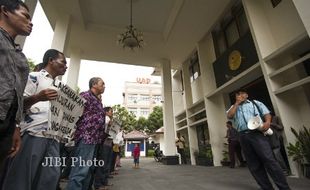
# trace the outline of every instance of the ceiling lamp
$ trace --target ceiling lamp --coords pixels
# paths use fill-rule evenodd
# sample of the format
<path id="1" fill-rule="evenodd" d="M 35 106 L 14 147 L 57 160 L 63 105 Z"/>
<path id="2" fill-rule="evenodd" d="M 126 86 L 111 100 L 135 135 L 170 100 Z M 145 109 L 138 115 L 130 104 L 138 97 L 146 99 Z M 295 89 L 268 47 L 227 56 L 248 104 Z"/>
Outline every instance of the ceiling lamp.
<path id="1" fill-rule="evenodd" d="M 129 48 L 132 50 L 135 48 L 142 48 L 143 44 L 143 33 L 137 30 L 132 24 L 132 0 L 130 0 L 130 25 L 126 27 L 126 31 L 118 36 L 118 44 L 119 44 L 124 48 L 128 47 Z"/>

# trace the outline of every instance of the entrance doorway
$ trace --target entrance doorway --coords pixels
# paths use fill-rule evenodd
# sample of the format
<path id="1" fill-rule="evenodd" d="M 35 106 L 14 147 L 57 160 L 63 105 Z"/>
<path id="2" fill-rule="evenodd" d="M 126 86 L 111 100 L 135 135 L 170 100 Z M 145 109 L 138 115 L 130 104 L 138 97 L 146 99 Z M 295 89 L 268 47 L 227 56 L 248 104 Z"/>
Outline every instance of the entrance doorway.
<path id="1" fill-rule="evenodd" d="M 252 100 L 257 100 L 264 103 L 270 111 L 274 113 L 274 109 L 272 105 L 272 104 L 267 87 L 265 81 L 263 77 L 261 77 L 253 81 L 242 87 L 241 88 L 246 90 L 249 96 L 249 99 Z M 235 101 L 235 96 L 234 92 L 231 92 L 229 95 L 231 104 L 233 104 Z"/>

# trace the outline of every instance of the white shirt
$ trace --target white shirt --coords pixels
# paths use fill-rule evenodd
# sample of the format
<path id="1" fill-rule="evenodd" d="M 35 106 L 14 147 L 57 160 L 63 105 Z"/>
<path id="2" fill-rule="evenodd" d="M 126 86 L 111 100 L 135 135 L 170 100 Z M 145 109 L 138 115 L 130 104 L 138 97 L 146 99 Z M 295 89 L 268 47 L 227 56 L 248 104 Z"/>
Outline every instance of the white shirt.
<path id="1" fill-rule="evenodd" d="M 182 137 L 178 138 L 180 139 L 176 139 L 176 147 L 177 145 L 180 149 L 184 149 L 184 147 L 185 139 Z"/>
<path id="2" fill-rule="evenodd" d="M 44 137 L 43 133 L 42 132 L 47 130 L 48 126 L 48 117 L 50 105 L 50 101 L 41 101 L 31 106 L 31 107 L 25 114 L 29 116 L 24 117 L 24 120 L 20 123 L 21 133 L 27 132 L 31 135 L 39 137 Z M 30 73 L 28 79 L 26 87 L 24 93 L 24 97 L 29 97 L 38 93 L 42 90 L 49 88 L 51 89 L 55 88 L 53 85 L 54 80 L 51 76 L 47 71 L 43 69 L 39 72 L 34 72 Z"/>

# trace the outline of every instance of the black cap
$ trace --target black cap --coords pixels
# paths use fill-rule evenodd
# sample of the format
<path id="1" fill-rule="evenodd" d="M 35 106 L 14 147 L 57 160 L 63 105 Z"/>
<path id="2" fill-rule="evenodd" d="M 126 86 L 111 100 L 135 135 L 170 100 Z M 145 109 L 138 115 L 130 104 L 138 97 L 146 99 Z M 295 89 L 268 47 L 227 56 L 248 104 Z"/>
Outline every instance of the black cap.
<path id="1" fill-rule="evenodd" d="M 244 88 L 240 88 L 238 89 L 233 93 L 235 94 L 239 94 L 241 92 L 248 93 L 246 89 Z"/>

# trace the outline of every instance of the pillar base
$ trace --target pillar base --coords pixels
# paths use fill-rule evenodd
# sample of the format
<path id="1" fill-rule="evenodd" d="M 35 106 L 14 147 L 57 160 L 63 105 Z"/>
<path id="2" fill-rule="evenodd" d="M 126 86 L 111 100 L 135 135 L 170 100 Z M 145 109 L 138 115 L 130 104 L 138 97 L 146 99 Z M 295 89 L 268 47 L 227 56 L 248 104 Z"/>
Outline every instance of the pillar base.
<path id="1" fill-rule="evenodd" d="M 179 158 L 176 154 L 175 156 L 163 156 L 162 161 L 163 164 L 168 165 L 178 165 L 179 163 Z"/>

